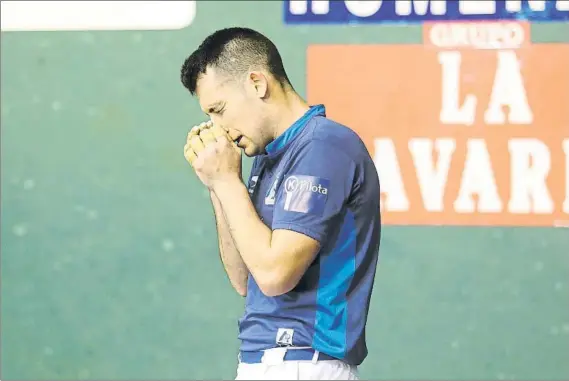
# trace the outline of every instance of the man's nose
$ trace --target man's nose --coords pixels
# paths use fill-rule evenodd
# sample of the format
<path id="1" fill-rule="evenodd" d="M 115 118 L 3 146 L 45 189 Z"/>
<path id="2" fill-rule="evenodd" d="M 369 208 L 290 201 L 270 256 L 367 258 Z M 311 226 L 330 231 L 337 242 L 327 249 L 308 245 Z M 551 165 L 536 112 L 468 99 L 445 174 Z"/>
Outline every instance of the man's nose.
<path id="1" fill-rule="evenodd" d="M 223 129 L 227 132 L 228 130 L 224 125 L 224 124 L 219 117 L 220 116 L 215 115 L 211 115 L 210 118 L 211 122 L 218 127 L 219 127 Z"/>

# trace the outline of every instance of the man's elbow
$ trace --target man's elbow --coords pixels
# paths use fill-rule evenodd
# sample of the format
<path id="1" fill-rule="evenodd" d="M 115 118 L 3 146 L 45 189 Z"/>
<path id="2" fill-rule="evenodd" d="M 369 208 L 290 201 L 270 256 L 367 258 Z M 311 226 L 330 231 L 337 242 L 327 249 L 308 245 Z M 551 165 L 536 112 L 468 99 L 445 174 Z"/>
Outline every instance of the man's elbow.
<path id="1" fill-rule="evenodd" d="M 244 297 L 248 296 L 247 295 L 247 291 L 246 287 L 242 287 L 235 285 L 233 285 L 234 290 L 241 296 Z"/>
<path id="2" fill-rule="evenodd" d="M 274 297 L 282 295 L 287 293 L 294 289 L 298 283 L 299 279 L 291 274 L 276 273 L 268 273 L 261 276 L 257 283 L 261 292 L 266 296 L 270 297 Z"/>

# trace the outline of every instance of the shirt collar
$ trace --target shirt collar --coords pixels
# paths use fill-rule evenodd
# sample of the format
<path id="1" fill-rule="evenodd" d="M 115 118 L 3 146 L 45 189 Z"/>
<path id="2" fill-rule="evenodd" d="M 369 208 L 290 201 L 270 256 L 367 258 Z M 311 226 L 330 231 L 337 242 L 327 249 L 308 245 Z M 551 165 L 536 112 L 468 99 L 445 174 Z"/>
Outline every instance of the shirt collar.
<path id="1" fill-rule="evenodd" d="M 312 118 L 316 116 L 326 116 L 325 106 L 321 104 L 317 105 L 311 106 L 309 110 L 299 119 L 282 134 L 266 146 L 266 151 L 268 155 L 272 156 L 280 151 L 299 134 Z"/>

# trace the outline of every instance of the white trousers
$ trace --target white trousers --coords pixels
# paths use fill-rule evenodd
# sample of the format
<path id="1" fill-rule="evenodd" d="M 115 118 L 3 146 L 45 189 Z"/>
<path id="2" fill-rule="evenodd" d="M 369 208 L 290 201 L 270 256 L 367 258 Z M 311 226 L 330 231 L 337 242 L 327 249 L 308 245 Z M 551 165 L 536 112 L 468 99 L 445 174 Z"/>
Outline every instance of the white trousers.
<path id="1" fill-rule="evenodd" d="M 293 360 L 289 361 L 264 361 L 261 363 L 249 364 L 240 362 L 237 369 L 237 375 L 236 380 L 359 380 L 357 367 L 349 365 L 339 360 L 318 360 L 316 355 L 312 360 L 302 361 Z M 268 350 L 265 353 L 272 351 Z"/>

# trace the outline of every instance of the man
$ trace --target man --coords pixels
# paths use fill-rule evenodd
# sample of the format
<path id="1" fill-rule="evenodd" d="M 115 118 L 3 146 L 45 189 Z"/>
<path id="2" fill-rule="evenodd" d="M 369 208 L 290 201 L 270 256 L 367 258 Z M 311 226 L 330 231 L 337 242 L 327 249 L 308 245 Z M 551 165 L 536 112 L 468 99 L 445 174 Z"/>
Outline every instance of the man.
<path id="1" fill-rule="evenodd" d="M 201 108 L 212 119 L 209 125 L 202 125 L 189 133 L 184 153 L 199 178 L 210 192 L 216 219 L 221 257 L 230 281 L 239 294 L 246 297 L 245 313 L 238 323 L 241 343 L 237 379 L 357 379 L 357 367 L 367 355 L 365 328 L 378 257 L 380 235 L 379 180 L 374 164 L 364 144 L 352 130 L 326 118 L 324 105 L 310 107 L 295 91 L 289 81 L 278 50 L 271 41 L 258 32 L 244 28 L 228 28 L 213 33 L 185 60 L 181 72 L 182 83 L 199 101 Z M 241 152 L 255 158 L 247 186 L 241 181 Z"/>

